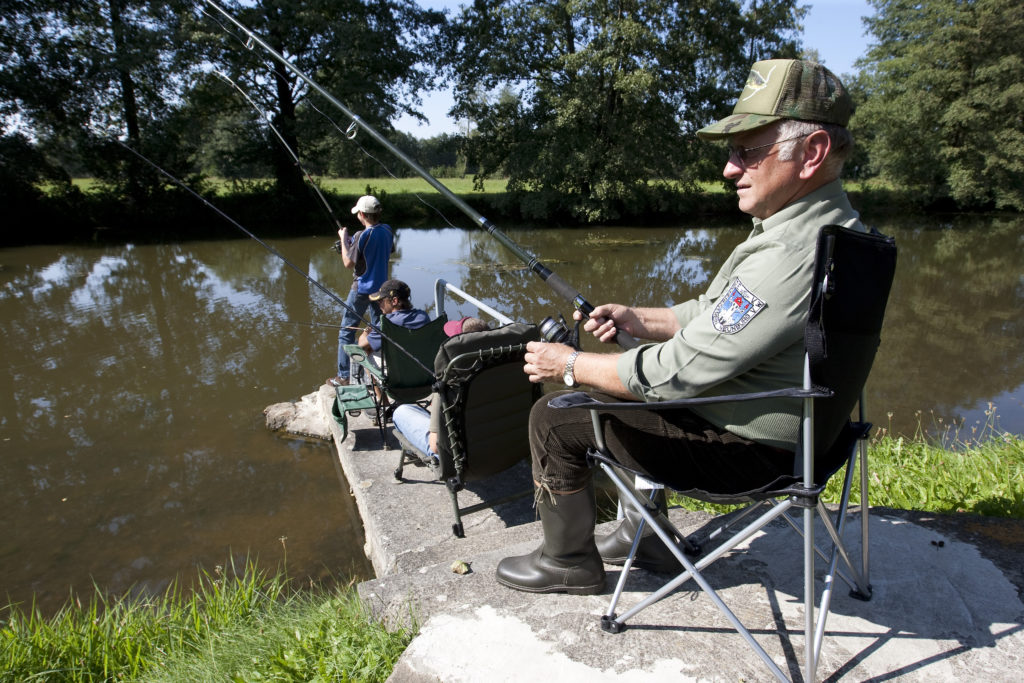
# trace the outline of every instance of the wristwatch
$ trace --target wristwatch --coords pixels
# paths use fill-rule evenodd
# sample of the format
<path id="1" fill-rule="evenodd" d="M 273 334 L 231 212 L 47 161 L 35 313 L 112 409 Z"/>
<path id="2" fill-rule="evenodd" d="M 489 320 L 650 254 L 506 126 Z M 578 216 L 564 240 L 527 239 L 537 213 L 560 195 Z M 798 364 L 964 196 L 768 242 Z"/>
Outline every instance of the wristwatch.
<path id="1" fill-rule="evenodd" d="M 563 375 L 563 380 L 566 386 L 571 388 L 579 386 L 574 374 L 574 368 L 575 362 L 580 353 L 580 350 L 574 350 L 567 359 Z"/>

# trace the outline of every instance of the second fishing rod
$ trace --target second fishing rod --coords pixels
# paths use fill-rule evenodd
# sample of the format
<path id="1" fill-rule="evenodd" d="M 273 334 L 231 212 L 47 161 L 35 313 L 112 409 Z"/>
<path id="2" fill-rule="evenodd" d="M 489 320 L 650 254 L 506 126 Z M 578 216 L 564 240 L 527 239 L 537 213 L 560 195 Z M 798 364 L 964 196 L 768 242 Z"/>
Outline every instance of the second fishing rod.
<path id="1" fill-rule="evenodd" d="M 476 223 L 499 241 L 552 288 L 554 292 L 568 301 L 585 316 L 589 317 L 594 308 L 579 291 L 545 265 L 537 258 L 524 250 L 506 235 L 493 223 L 452 192 L 390 141 L 348 108 L 260 37 L 213 0 L 205 1 L 246 35 L 248 39 L 265 50 L 276 60 L 323 97 L 353 122 L 349 127 L 349 135 L 353 137 L 358 129 L 363 130 L 417 174 Z M 637 341 L 626 332 L 618 330 L 615 341 L 625 349 L 637 346 Z M 554 328 L 556 335 L 550 340 L 560 341 L 557 334 L 558 323 L 550 318 L 542 323 L 542 327 Z"/>

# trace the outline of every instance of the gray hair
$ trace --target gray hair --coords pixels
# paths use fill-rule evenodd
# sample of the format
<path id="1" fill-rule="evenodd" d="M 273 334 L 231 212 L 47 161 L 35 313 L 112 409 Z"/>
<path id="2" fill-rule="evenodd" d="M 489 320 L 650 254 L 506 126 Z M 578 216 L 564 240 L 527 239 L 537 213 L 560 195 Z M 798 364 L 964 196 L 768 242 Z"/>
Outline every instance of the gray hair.
<path id="1" fill-rule="evenodd" d="M 843 165 L 852 152 L 853 146 L 853 138 L 849 131 L 844 127 L 834 124 L 827 124 L 788 119 L 784 119 L 779 124 L 776 131 L 778 139 L 788 141 L 780 143 L 778 157 L 780 161 L 788 161 L 792 159 L 800 139 L 787 140 L 791 138 L 798 138 L 809 135 L 819 130 L 824 130 L 829 136 L 831 143 L 831 150 L 823 165 L 824 169 L 838 177 L 842 170 Z"/>

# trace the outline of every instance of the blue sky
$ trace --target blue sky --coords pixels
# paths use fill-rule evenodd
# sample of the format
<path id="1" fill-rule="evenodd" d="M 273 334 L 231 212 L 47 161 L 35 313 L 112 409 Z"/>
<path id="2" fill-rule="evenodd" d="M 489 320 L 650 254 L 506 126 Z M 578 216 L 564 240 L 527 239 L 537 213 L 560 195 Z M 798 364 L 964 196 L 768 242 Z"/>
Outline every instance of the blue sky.
<path id="1" fill-rule="evenodd" d="M 865 35 L 861 17 L 871 14 L 872 9 L 865 0 L 818 0 L 808 4 L 809 12 L 804 22 L 804 36 L 803 41 L 805 49 L 815 49 L 826 66 L 838 75 L 852 73 L 854 61 L 863 56 L 867 48 L 868 39 Z M 456 122 L 445 115 L 452 104 L 452 98 L 448 91 L 424 94 L 421 111 L 430 120 L 429 124 L 421 124 L 406 116 L 396 122 L 396 128 L 421 138 L 429 137 L 443 133 L 454 133 L 457 129 Z M 420 5 L 431 8 L 455 10 L 469 0 L 419 0 Z"/>

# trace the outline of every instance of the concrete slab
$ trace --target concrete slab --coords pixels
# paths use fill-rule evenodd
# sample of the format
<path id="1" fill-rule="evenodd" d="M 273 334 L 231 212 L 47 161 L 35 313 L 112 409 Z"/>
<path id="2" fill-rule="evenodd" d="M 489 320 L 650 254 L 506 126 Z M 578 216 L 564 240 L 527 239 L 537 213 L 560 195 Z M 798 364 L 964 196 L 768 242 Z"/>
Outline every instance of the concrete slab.
<path id="1" fill-rule="evenodd" d="M 338 444 L 339 460 L 365 522 L 368 553 L 379 577 L 359 586 L 359 594 L 376 613 L 393 623 L 417 623 L 420 631 L 388 679 L 395 683 L 430 681 L 517 681 L 557 676 L 559 683 L 574 681 L 709 680 L 771 680 L 769 672 L 708 598 L 688 584 L 636 616 L 622 634 L 605 634 L 598 625 L 621 569 L 609 566 L 606 593 L 595 596 L 535 595 L 505 589 L 492 579 L 500 558 L 532 551 L 543 535 L 527 501 L 466 517 L 466 539 L 451 536 L 451 505 L 443 485 L 431 481 L 428 468 L 406 468 L 409 483 L 392 483 L 398 450 L 383 451 L 376 430 L 365 416 L 354 420 L 348 442 Z M 1020 681 L 1024 654 L 1024 523 L 1006 519 L 978 530 L 975 517 L 964 516 L 959 525 L 937 516 L 882 509 L 871 514 L 873 599 L 867 603 L 849 597 L 844 583 L 837 586 L 818 673 L 820 679 L 925 681 L 961 679 Z M 799 681 L 804 658 L 801 541 L 797 535 L 782 527 L 758 535 L 707 570 L 705 575 L 782 670 Z M 664 576 L 634 569 L 617 611 L 621 613 L 663 582 Z M 686 533 L 706 534 L 715 522 L 709 515 L 673 510 L 670 517 Z M 530 483 L 525 468 L 499 480 L 498 487 Z M 451 570 L 454 561 L 466 562 L 472 571 L 460 575 Z M 853 515 L 847 534 L 858 538 L 859 516 Z M 328 416 L 331 392 L 321 392 Z"/>
<path id="2" fill-rule="evenodd" d="M 455 538 L 451 529 L 455 519 L 451 499 L 445 484 L 437 480 L 428 466 L 405 465 L 402 482 L 393 477 L 400 457 L 397 441 L 388 426 L 388 449 L 381 441 L 379 432 L 365 412 L 349 420 L 350 434 L 341 442 L 341 429 L 330 416 L 335 391 L 325 385 L 319 392 L 321 411 L 337 446 L 341 468 L 356 500 L 366 531 L 366 553 L 379 577 L 442 561 L 504 545 L 504 537 L 493 538 L 493 534 L 535 520 L 531 497 L 525 496 L 516 501 L 463 516 L 465 538 Z M 528 491 L 532 486 L 528 464 L 524 461 L 492 480 L 471 483 L 457 495 L 462 507 L 473 505 L 516 491 Z"/>
<path id="3" fill-rule="evenodd" d="M 459 576 L 444 565 L 424 567 L 415 573 L 384 577 L 360 586 L 360 594 L 382 614 L 393 620 L 415 615 L 422 624 L 419 634 L 396 667 L 390 681 L 526 681 L 556 672 L 560 681 L 719 680 L 771 680 L 769 672 L 708 598 L 688 585 L 634 617 L 626 632 L 611 635 L 600 630 L 599 621 L 621 570 L 609 566 L 609 586 L 600 596 L 533 595 L 509 590 L 493 581 L 493 572 L 501 556 L 529 552 L 539 539 L 471 558 L 472 574 Z M 821 679 L 933 681 L 954 680 L 1020 681 L 1024 665 L 1024 610 L 1014 585 L 972 546 L 892 516 L 872 519 L 874 597 L 869 603 L 852 599 L 843 587 L 834 597 L 818 673 Z M 801 552 L 798 536 L 781 527 L 768 536 L 761 534 L 708 570 L 705 575 L 782 670 L 798 681 L 804 656 Z M 659 585 L 663 577 L 634 569 L 618 611 L 623 611 Z"/>

